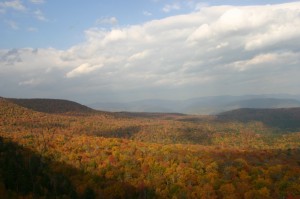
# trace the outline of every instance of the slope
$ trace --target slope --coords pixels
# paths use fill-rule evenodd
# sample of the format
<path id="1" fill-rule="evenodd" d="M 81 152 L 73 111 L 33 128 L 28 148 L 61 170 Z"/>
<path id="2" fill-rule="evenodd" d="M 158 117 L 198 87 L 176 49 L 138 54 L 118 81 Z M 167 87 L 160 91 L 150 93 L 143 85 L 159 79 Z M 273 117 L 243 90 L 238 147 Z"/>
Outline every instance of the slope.
<path id="1" fill-rule="evenodd" d="M 47 113 L 66 113 L 70 112 L 75 113 L 91 113 L 96 111 L 88 107 L 72 101 L 59 99 L 22 99 L 10 98 L 6 98 L 6 100 L 7 100 L 14 103 L 18 105 L 35 111 Z"/>
<path id="2" fill-rule="evenodd" d="M 217 118 L 224 121 L 234 121 L 243 122 L 260 121 L 267 125 L 272 127 L 276 127 L 282 130 L 296 131 L 300 131 L 300 108 L 291 108 L 269 109 L 261 109 L 241 108 L 243 109 L 238 109 L 230 111 L 224 112 L 218 115 Z"/>

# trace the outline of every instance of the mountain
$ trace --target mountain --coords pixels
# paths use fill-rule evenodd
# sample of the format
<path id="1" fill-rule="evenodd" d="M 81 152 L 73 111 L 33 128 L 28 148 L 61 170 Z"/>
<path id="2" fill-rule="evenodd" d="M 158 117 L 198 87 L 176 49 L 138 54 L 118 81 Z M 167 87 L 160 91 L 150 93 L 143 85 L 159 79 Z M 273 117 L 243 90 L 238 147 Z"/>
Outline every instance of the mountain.
<path id="1" fill-rule="evenodd" d="M 300 107 L 300 102 L 296 96 L 282 95 L 245 95 L 243 96 L 217 96 L 196 98 L 184 100 L 165 100 L 153 99 L 136 101 L 124 103 L 96 103 L 86 106 L 73 101 L 58 99 L 27 99 L 5 98 L 4 99 L 8 100 L 20 106 L 36 111 L 48 113 L 66 113 L 70 112 L 77 113 L 90 113 L 95 111 L 94 109 L 103 111 L 122 112 L 132 112 L 169 113 L 197 114 L 208 115 L 213 115 L 232 110 L 243 108 L 256 108 L 263 109 L 268 108 L 272 109 L 277 108 L 285 108 Z"/>
<path id="2" fill-rule="evenodd" d="M 267 98 L 263 98 L 259 99 L 251 99 L 239 101 L 228 104 L 228 107 L 230 107 L 230 109 L 247 108 L 283 108 L 300 107 L 300 101 L 293 99 L 285 99 Z"/>
<path id="3" fill-rule="evenodd" d="M 272 109 L 277 108 L 285 108 L 300 107 L 300 101 L 293 99 L 289 99 L 267 98 L 252 98 L 248 96 L 241 96 L 243 97 L 233 98 L 232 97 L 226 98 L 222 97 L 219 99 L 211 99 L 209 102 L 205 103 L 201 102 L 195 103 L 190 106 L 186 109 L 187 113 L 193 113 L 192 110 L 195 113 L 203 113 L 203 112 L 207 114 L 218 114 L 222 112 L 238 109 L 243 108 L 254 108 L 261 109 L 268 108 Z"/>
<path id="4" fill-rule="evenodd" d="M 298 96 L 280 94 L 278 95 L 254 95 L 232 96 L 221 96 L 203 97 L 184 100 L 157 100 L 153 99 L 122 103 L 95 103 L 88 106 L 98 110 L 112 111 L 143 112 L 164 112 L 173 113 L 196 114 L 217 114 L 226 111 L 242 108 L 281 108 L 300 107 L 300 97 Z"/>
<path id="5" fill-rule="evenodd" d="M 280 129 L 296 131 L 300 131 L 300 108 L 291 108 L 269 109 L 259 109 L 247 108 L 244 108 L 240 109 L 224 112 L 218 115 L 217 114 L 217 119 L 228 122 L 229 121 L 237 121 L 247 123 L 247 122 L 258 121 L 262 122 L 267 125 L 269 126 L 276 127 Z"/>
<path id="6" fill-rule="evenodd" d="M 112 103 L 110 102 L 106 103 L 104 102 L 100 103 L 96 103 L 88 105 L 88 106 L 98 110 L 110 111 L 117 112 L 124 112 L 122 111 L 131 112 L 150 112 L 167 113 L 171 113 L 176 112 L 178 106 L 180 102 L 179 101 L 165 100 L 152 99 L 148 100 L 143 100 L 130 102 L 120 103 Z"/>
<path id="7" fill-rule="evenodd" d="M 72 101 L 59 99 L 25 99 L 7 98 L 3 98 L 9 101 L 22 107 L 24 107 L 35 111 L 47 113 L 66 113 L 70 112 L 75 113 L 91 113 L 96 111 L 88 107 Z"/>

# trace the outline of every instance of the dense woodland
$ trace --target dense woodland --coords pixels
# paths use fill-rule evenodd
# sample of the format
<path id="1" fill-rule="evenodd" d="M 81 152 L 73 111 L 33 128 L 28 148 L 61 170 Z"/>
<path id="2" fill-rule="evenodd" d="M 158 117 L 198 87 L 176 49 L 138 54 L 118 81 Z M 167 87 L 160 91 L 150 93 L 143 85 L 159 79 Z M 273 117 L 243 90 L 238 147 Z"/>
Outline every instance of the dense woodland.
<path id="1" fill-rule="evenodd" d="M 291 109 L 293 118 L 289 120 L 288 115 L 277 114 L 276 121 L 285 121 L 284 125 L 272 125 L 273 117 L 263 117 L 260 112 L 256 113 L 265 119 L 255 120 L 253 113 L 250 120 L 239 120 L 238 113 L 247 114 L 243 111 L 218 116 L 195 116 L 179 114 L 161 114 L 119 113 L 97 112 L 84 107 L 73 108 L 76 104 L 65 105 L 72 108 L 55 110 L 62 101 L 58 101 L 50 103 L 27 101 L 21 101 L 0 98 L 0 197 L 5 198 L 187 198 L 228 198 L 232 199 L 277 198 L 300 198 L 300 130 L 298 125 L 288 125 L 300 122 L 298 111 Z"/>

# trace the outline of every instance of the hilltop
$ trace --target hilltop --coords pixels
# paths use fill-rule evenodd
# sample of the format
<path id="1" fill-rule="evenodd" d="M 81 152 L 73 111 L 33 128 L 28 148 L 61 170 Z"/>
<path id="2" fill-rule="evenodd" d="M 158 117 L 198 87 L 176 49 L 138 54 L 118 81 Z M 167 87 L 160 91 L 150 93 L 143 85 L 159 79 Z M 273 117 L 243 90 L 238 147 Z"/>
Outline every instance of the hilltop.
<path id="1" fill-rule="evenodd" d="M 9 98 L 5 98 L 5 99 L 22 107 L 24 107 L 35 111 L 47 113 L 91 113 L 96 111 L 88 107 L 73 101 L 66 100 L 60 99 L 42 99 L 38 98 L 32 99 L 25 99 Z"/>

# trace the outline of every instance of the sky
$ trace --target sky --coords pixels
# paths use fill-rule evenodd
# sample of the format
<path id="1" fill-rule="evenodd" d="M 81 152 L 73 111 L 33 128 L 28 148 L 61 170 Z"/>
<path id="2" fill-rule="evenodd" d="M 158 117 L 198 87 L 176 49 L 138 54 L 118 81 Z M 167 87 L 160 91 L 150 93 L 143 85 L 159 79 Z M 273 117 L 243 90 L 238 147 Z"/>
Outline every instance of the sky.
<path id="1" fill-rule="evenodd" d="M 243 1 L 223 0 L 200 1 L 196 0 L 85 0 L 0 0 L 0 96 L 23 98 L 57 98 L 74 100 L 85 104 L 99 102 L 124 102 L 145 99 L 186 99 L 206 96 L 286 93 L 300 95 L 300 1 L 277 0 L 273 1 L 247 0 Z"/>

